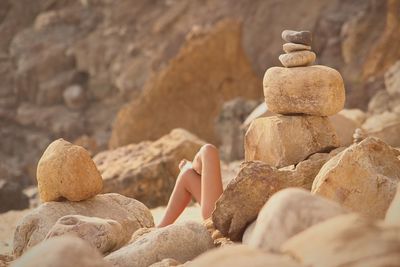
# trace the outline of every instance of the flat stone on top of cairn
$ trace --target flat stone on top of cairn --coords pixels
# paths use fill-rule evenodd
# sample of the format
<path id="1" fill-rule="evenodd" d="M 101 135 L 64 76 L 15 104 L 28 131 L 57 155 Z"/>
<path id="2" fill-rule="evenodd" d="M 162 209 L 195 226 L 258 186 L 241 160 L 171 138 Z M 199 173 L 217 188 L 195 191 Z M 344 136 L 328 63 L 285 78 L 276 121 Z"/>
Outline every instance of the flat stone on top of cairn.
<path id="1" fill-rule="evenodd" d="M 37 179 L 40 198 L 43 202 L 56 201 L 62 198 L 72 201 L 81 201 L 92 197 L 100 193 L 103 187 L 103 181 L 99 172 L 88 151 L 82 147 L 70 143 L 61 138 L 51 143 L 45 151 L 38 163 L 37 172 Z"/>
<path id="2" fill-rule="evenodd" d="M 311 46 L 312 36 L 311 32 L 307 31 L 296 31 L 286 30 L 282 32 L 282 36 L 283 40 L 289 42 L 283 45 L 283 49 L 286 53 L 279 56 L 279 59 L 285 67 L 297 67 L 311 65 L 315 61 L 316 57 L 315 53 L 311 51 Z"/>

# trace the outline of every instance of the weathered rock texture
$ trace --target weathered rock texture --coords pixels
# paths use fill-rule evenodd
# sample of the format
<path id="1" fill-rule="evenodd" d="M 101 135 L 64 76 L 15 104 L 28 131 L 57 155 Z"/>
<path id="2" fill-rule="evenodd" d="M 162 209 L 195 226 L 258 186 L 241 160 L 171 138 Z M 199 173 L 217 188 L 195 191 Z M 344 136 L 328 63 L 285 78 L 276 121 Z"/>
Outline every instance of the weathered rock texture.
<path id="1" fill-rule="evenodd" d="M 290 67 L 298 67 L 311 65 L 315 61 L 316 57 L 315 53 L 310 51 L 305 50 L 303 51 L 297 51 L 291 52 L 288 54 L 283 54 L 279 56 L 279 59 L 284 66 L 289 68 Z"/>
<path id="2" fill-rule="evenodd" d="M 260 250 L 255 249 L 244 245 L 232 245 L 226 247 L 209 251 L 200 256 L 191 262 L 190 262 L 184 266 L 191 267 L 201 267 L 205 266 L 214 267 L 221 267 L 230 266 L 234 267 L 247 266 L 257 267 L 270 266 L 293 267 L 298 267 L 302 266 L 287 255 L 273 254 L 266 253 Z"/>
<path id="3" fill-rule="evenodd" d="M 142 227 L 150 227 L 154 226 L 153 218 L 150 211 L 143 204 L 136 200 L 132 199 L 116 194 L 103 194 L 85 201 L 77 202 L 49 202 L 45 203 L 33 210 L 19 221 L 14 236 L 14 244 L 13 252 L 15 256 L 19 256 L 27 250 L 44 240 L 47 234 L 60 218 L 67 215 L 73 215 L 77 214 L 89 217 L 95 217 L 114 220 L 121 224 L 125 238 L 125 242 L 128 242 L 133 232 Z"/>
<path id="4" fill-rule="evenodd" d="M 79 201 L 87 199 L 96 195 L 102 190 L 103 183 L 100 174 L 91 158 L 89 153 L 82 147 L 74 145 L 62 139 L 58 139 L 49 145 L 39 161 L 37 172 L 37 177 L 39 193 L 41 200 L 45 202 L 52 201 L 56 201 L 61 198 L 65 198 L 71 201 Z"/>
<path id="5" fill-rule="evenodd" d="M 182 263 L 180 263 L 174 259 L 168 258 L 166 259 L 162 259 L 164 260 L 155 263 L 149 266 L 150 267 L 164 267 L 177 266 L 181 264 Z"/>
<path id="6" fill-rule="evenodd" d="M 208 250 L 214 247 L 212 240 L 205 227 L 198 223 L 192 222 L 187 222 L 183 224 L 173 224 L 163 228 L 159 228 L 141 236 L 132 243 L 106 256 L 105 259 L 114 266 L 125 267 L 146 267 L 157 262 L 161 259 L 172 258 L 180 262 L 185 262 L 194 258 Z"/>
<path id="7" fill-rule="evenodd" d="M 308 191 L 302 189 L 292 188 L 288 188 L 280 191 L 273 195 L 263 207 L 258 215 L 256 222 L 248 240 L 247 244 L 254 247 L 259 248 L 265 251 L 279 252 L 281 246 L 285 241 L 315 224 L 319 223 L 328 219 L 346 212 L 340 205 L 332 201 L 313 195 Z"/>
<path id="8" fill-rule="evenodd" d="M 318 116 L 327 116 L 336 114 L 343 108 L 345 100 L 345 93 L 343 80 L 339 72 L 334 69 L 325 66 L 317 65 L 315 66 L 291 68 L 273 67 L 268 69 L 264 76 L 263 83 L 265 100 L 269 109 L 274 113 L 285 114 L 301 113 Z"/>
<path id="9" fill-rule="evenodd" d="M 110 264 L 105 261 L 97 250 L 79 238 L 70 236 L 64 236 L 62 237 L 56 237 L 37 245 L 19 259 L 12 263 L 12 267 L 55 267 L 53 266 L 62 267 L 78 266 L 83 267 L 110 267 Z"/>
<path id="10" fill-rule="evenodd" d="M 88 217 L 80 215 L 67 215 L 60 218 L 49 231 L 46 236 L 46 239 L 52 238 L 57 236 L 70 235 L 74 235 L 86 241 L 95 248 L 99 250 L 100 252 L 105 253 L 113 251 L 123 246 L 126 242 L 126 234 L 122 231 L 124 230 L 121 224 L 115 220 L 98 218 L 96 217 Z"/>
<path id="11" fill-rule="evenodd" d="M 396 224 L 400 225 L 400 183 L 398 183 L 397 187 L 397 191 L 395 196 L 392 201 L 386 213 L 385 218 L 385 222 L 390 223 Z"/>
<path id="12" fill-rule="evenodd" d="M 397 185 L 400 180 L 400 162 L 397 157 L 398 154 L 390 147 L 378 139 L 370 137 L 357 144 L 351 146 L 328 161 L 321 169 L 314 181 L 312 188 L 312 192 L 338 202 L 345 207 L 353 211 L 359 212 L 364 215 L 371 218 L 383 218 L 395 194 Z"/>
<path id="13" fill-rule="evenodd" d="M 328 154 L 317 154 L 313 155 L 307 160 L 300 163 L 294 168 L 288 168 L 276 169 L 263 162 L 257 161 L 244 162 L 237 176 L 230 182 L 217 202 L 212 215 L 212 220 L 216 228 L 225 236 L 235 241 L 241 240 L 244 231 L 247 225 L 256 219 L 259 212 L 270 196 L 281 189 L 289 187 L 301 187 L 305 189 L 310 190 L 314 179 L 319 170 L 328 159 L 340 152 L 340 148 Z"/>
<path id="14" fill-rule="evenodd" d="M 214 121 L 220 111 L 223 102 L 238 96 L 249 98 L 256 98 L 260 96 L 259 85 L 259 80 L 253 71 L 244 53 L 241 43 L 241 32 L 239 22 L 228 20 L 220 23 L 209 32 L 199 37 L 189 40 L 186 45 L 182 47 L 178 55 L 170 62 L 168 66 L 164 69 L 146 85 L 141 96 L 119 112 L 114 125 L 109 147 L 113 148 L 142 140 L 155 139 L 178 127 L 183 127 L 209 142 L 217 143 L 217 139 L 214 133 Z"/>
<path id="15" fill-rule="evenodd" d="M 282 247 L 283 252 L 289 253 L 301 263 L 307 266 L 324 266 L 328 267 L 349 266 L 397 266 L 400 260 L 400 252 L 398 249 L 400 245 L 400 226 L 387 226 L 380 222 L 376 222 L 368 220 L 356 214 L 349 214 L 336 217 L 321 223 L 313 226 L 288 240 Z"/>
<path id="16" fill-rule="evenodd" d="M 339 141 L 335 131 L 328 118 L 324 117 L 310 116 L 300 116 L 273 116 L 254 120 L 246 133 L 245 140 L 245 158 L 247 161 L 252 160 L 259 160 L 276 167 L 281 167 L 296 164 L 305 159 L 310 155 L 317 152 L 325 152 L 339 146 Z"/>
<path id="17" fill-rule="evenodd" d="M 138 144 L 133 144 L 112 150 L 101 152 L 93 158 L 103 178 L 104 187 L 102 192 L 114 192 L 137 199 L 149 207 L 156 207 L 162 205 L 166 205 L 175 183 L 179 171 L 178 164 L 183 159 L 192 160 L 195 155 L 204 143 L 204 142 L 185 130 L 181 129 L 176 129 L 154 142 L 145 141 Z"/>

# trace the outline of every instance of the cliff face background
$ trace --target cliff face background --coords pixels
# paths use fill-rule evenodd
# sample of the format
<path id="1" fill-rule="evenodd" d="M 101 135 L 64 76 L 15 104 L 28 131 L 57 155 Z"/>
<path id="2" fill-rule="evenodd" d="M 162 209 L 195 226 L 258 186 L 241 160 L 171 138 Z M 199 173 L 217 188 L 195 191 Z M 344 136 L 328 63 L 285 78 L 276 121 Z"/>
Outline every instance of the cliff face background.
<path id="1" fill-rule="evenodd" d="M 169 108 L 164 102 L 174 105 L 175 98 L 178 103 L 184 89 L 188 108 L 184 114 L 172 113 L 179 119 L 196 122 L 202 128 L 202 120 L 195 116 L 202 109 L 206 110 L 209 102 L 216 107 L 236 94 L 262 100 L 262 77 L 266 69 L 279 64 L 278 57 L 282 52 L 281 32 L 285 29 L 310 30 L 314 33 L 313 48 L 317 55 L 317 62 L 338 69 L 344 78 L 347 92 L 346 107 L 366 109 L 369 99 L 378 91 L 385 88 L 382 75 L 400 58 L 400 0 L 284 0 L 256 0 L 252 1 L 212 0 L 174 1 L 166 0 L 0 0 L 0 178 L 16 180 L 25 186 L 35 182 L 36 165 L 41 154 L 51 141 L 61 137 L 85 146 L 94 154 L 107 148 L 159 137 L 170 127 L 180 126 L 180 121 L 163 121 L 161 113 L 168 117 Z M 132 123 L 130 106 L 151 102 L 149 111 L 140 113 Z M 136 125 L 150 124 L 155 113 L 161 117 L 150 126 L 155 130 L 150 133 L 138 131 Z M 196 124 L 193 131 L 208 142 L 214 141 L 208 132 L 196 131 Z M 207 116 L 215 116 L 219 110 L 215 107 Z M 134 131 L 140 132 L 133 138 L 125 134 Z M 118 114 L 119 121 L 113 129 L 113 123 Z M 193 104 L 196 108 L 191 115 L 190 108 Z"/>

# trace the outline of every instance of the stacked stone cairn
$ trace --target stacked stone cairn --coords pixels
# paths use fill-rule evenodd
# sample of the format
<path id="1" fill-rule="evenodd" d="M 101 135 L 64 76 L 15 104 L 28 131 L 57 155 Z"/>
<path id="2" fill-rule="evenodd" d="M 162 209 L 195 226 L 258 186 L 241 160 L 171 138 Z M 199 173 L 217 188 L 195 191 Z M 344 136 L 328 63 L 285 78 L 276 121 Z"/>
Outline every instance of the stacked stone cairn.
<path id="1" fill-rule="evenodd" d="M 288 42 L 283 45 L 283 50 L 287 53 L 278 56 L 284 67 L 272 67 L 266 71 L 263 82 L 265 101 L 270 111 L 277 114 L 276 116 L 265 117 L 254 120 L 247 131 L 245 139 L 245 155 L 246 161 L 259 160 L 278 168 L 299 163 L 312 154 L 319 152 L 326 152 L 340 145 L 335 131 L 327 116 L 335 115 L 343 108 L 345 100 L 345 93 L 343 80 L 339 72 L 326 66 L 318 65 L 312 65 L 316 58 L 315 53 L 311 51 L 312 34 L 308 31 L 297 31 L 285 30 L 282 34 L 283 41 Z"/>

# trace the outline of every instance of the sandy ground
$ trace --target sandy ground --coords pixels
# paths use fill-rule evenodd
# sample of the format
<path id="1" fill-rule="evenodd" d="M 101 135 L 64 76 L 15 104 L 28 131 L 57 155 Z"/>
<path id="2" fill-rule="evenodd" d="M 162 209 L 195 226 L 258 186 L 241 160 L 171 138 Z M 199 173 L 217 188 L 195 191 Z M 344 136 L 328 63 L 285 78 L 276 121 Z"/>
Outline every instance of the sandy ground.
<path id="1" fill-rule="evenodd" d="M 13 237 L 17 222 L 26 214 L 30 211 L 28 208 L 27 210 L 17 211 L 11 211 L 4 213 L 0 215 L 0 254 L 11 254 Z M 195 205 L 188 207 L 178 219 L 177 222 L 181 222 L 191 220 L 201 222 L 202 220 L 200 208 L 196 203 Z M 151 210 L 156 226 L 160 221 L 165 211 L 165 207 L 158 207 L 158 208 Z"/>
<path id="2" fill-rule="evenodd" d="M 11 211 L 4 213 L 0 215 L 0 254 L 8 254 L 11 252 L 12 248 L 12 243 L 13 237 L 17 222 L 26 214 L 31 210 L 27 209 L 26 210 L 18 211 Z"/>

